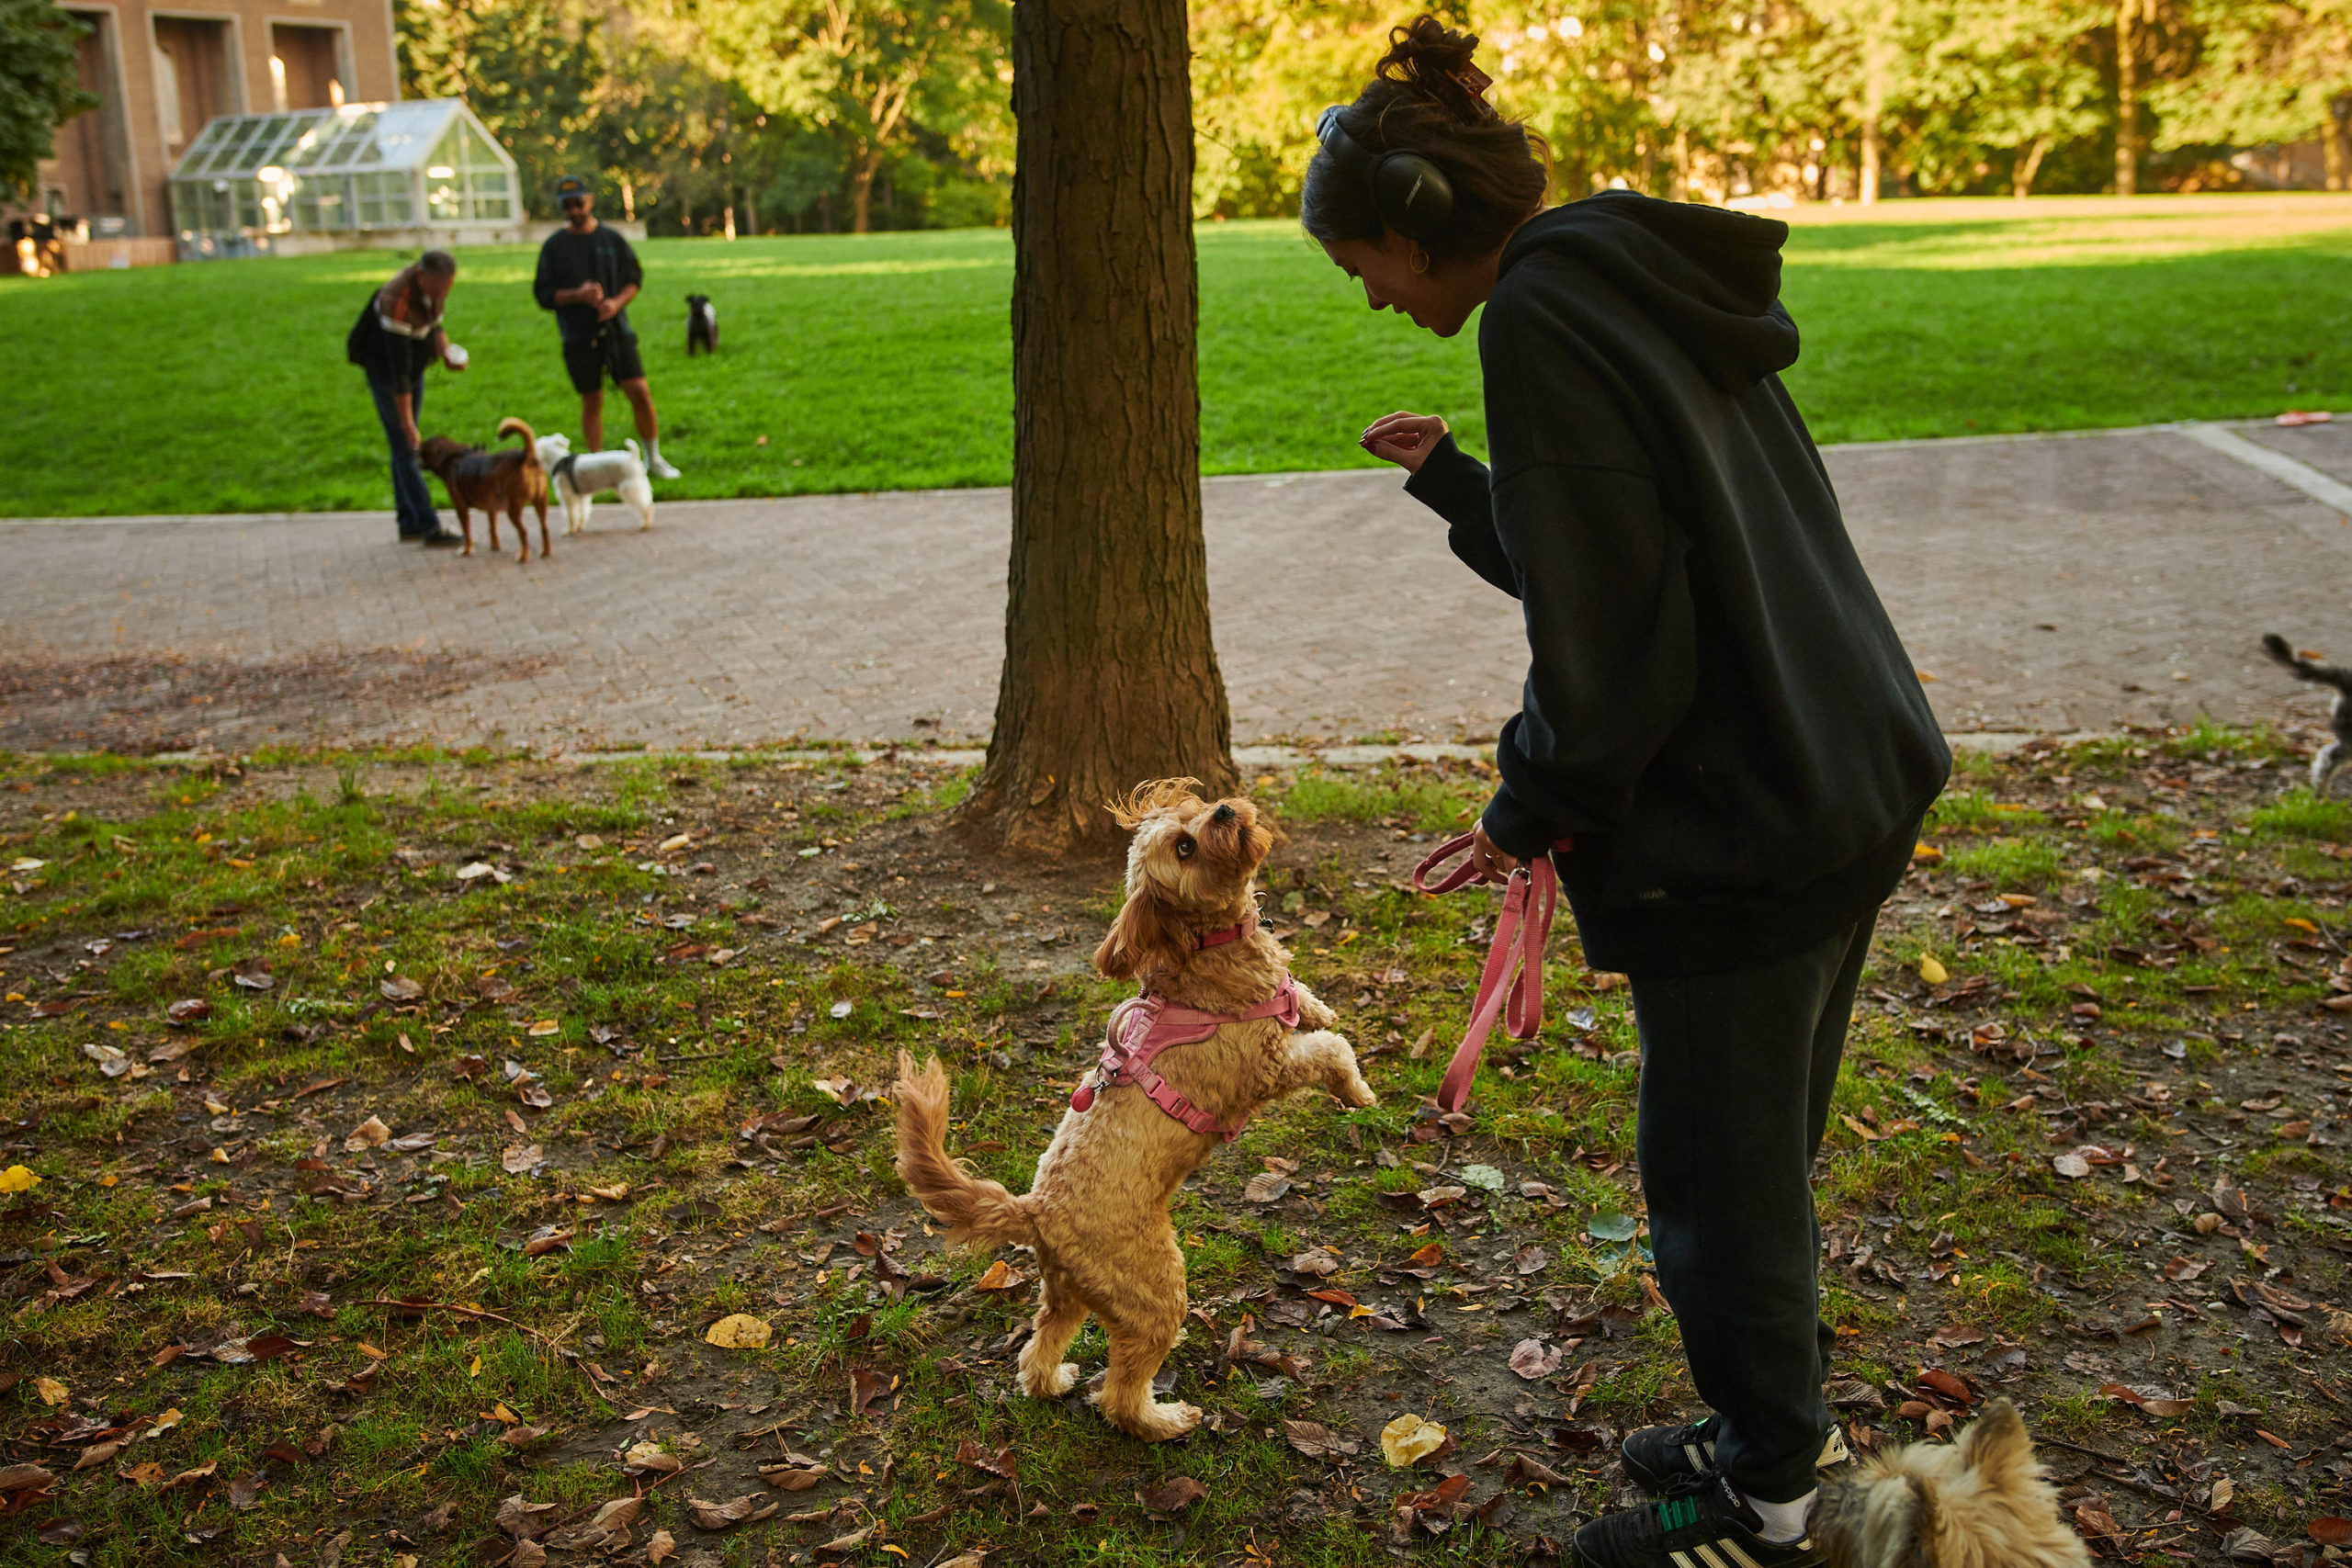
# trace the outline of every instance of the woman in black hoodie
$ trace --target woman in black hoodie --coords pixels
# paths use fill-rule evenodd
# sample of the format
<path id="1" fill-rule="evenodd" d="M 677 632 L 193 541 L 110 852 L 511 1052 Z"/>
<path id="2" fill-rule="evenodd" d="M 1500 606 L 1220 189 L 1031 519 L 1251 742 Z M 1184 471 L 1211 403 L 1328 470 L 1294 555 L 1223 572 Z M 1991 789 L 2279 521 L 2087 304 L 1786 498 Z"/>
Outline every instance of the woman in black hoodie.
<path id="1" fill-rule="evenodd" d="M 1448 521 L 1453 551 L 1482 578 L 1521 601 L 1532 656 L 1520 713 L 1500 732 L 1499 785 L 1477 829 L 1476 863 L 1497 880 L 1530 857 L 1552 852 L 1591 965 L 1630 975 L 1643 1055 L 1637 1144 L 1661 1287 L 1675 1311 L 1707 1418 L 1627 1438 L 1625 1468 L 1665 1500 L 1586 1526 L 1577 1554 L 1600 1568 L 1667 1568 L 1676 1558 L 1767 1568 L 1819 1561 L 1805 1529 L 1817 1464 L 1838 1451 L 1821 1390 L 1835 1337 L 1818 1318 L 1818 1239 L 1809 1183 L 1877 910 L 1901 877 L 1951 759 L 1913 669 L 1852 547 L 1824 466 L 1778 374 L 1798 357 L 1798 331 L 1777 299 L 1784 223 L 1614 190 L 1545 211 L 1542 144 L 1487 106 L 1471 38 L 1426 17 L 1403 28 L 1355 103 L 1326 113 L 1304 188 L 1302 223 L 1380 309 L 1451 337 L 1477 308 L 1491 469 L 1458 449 L 1439 417 L 1395 412 L 1364 432 L 1365 449 L 1408 470 L 1408 491 Z"/>

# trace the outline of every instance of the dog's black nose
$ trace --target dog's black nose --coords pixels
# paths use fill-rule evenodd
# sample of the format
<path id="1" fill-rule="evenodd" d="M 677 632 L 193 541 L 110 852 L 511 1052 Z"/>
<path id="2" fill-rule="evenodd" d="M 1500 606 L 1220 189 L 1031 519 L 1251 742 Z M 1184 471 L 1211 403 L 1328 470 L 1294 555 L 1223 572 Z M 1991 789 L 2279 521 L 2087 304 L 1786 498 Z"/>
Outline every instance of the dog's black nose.
<path id="1" fill-rule="evenodd" d="M 1229 804 L 1220 804 L 1215 809 L 1212 815 L 1212 820 L 1220 823 L 1231 820 L 1236 814 Z"/>

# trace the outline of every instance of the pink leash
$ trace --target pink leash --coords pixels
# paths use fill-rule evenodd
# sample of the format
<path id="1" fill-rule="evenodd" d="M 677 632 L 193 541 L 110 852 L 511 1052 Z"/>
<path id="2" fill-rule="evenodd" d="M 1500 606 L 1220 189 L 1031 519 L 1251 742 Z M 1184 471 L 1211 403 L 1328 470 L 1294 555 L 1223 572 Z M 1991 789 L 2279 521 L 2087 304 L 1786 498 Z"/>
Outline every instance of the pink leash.
<path id="1" fill-rule="evenodd" d="M 1513 1039 L 1532 1039 L 1542 1027 L 1543 968 L 1550 928 L 1558 902 L 1558 879 L 1548 853 L 1522 864 L 1510 874 L 1464 1039 L 1452 1058 L 1435 1099 L 1446 1112 L 1459 1111 L 1465 1103 L 1487 1037 L 1499 1017 Z M 1410 883 L 1417 891 L 1430 894 L 1449 893 L 1471 883 L 1478 876 L 1467 857 L 1475 837 L 1465 833 L 1441 845 L 1415 868 Z M 1426 879 L 1430 873 L 1458 855 L 1463 862 L 1433 885 Z M 1574 840 L 1563 838 L 1554 848 L 1569 850 Z"/>

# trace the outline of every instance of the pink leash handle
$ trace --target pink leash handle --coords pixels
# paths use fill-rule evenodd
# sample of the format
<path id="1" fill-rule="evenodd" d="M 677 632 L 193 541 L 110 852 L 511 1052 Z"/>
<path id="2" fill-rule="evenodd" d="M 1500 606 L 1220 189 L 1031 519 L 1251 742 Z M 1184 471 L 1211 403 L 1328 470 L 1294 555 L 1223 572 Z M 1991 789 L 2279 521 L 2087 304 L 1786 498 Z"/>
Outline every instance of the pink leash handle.
<path id="1" fill-rule="evenodd" d="M 1522 864 L 1510 874 L 1464 1038 L 1449 1064 L 1435 1098 L 1443 1111 L 1456 1112 L 1464 1105 L 1487 1037 L 1499 1019 L 1514 1039 L 1532 1039 L 1541 1028 L 1543 1010 L 1543 969 L 1549 931 L 1559 900 L 1557 876 L 1548 853 Z M 1433 894 L 1455 890 L 1471 883 L 1477 875 L 1467 856 L 1474 836 L 1464 834 L 1442 844 L 1413 870 L 1411 884 L 1417 891 Z M 1463 862 L 1432 885 L 1427 878 L 1429 874 L 1458 854 Z M 1573 840 L 1563 839 L 1555 848 L 1570 849 Z"/>

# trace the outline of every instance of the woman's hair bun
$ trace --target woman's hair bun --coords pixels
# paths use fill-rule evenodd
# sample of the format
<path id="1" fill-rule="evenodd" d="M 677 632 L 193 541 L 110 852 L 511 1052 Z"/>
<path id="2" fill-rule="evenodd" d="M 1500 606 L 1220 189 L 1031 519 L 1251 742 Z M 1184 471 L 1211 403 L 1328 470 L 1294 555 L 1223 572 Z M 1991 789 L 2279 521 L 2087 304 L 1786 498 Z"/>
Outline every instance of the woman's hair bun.
<path id="1" fill-rule="evenodd" d="M 1413 89 L 1440 102 L 1465 123 L 1475 123 L 1497 118 L 1481 95 L 1485 79 L 1472 62 L 1479 36 L 1448 27 L 1435 16 L 1424 13 L 1409 23 L 1390 28 L 1390 47 L 1375 66 L 1375 76 Z"/>

